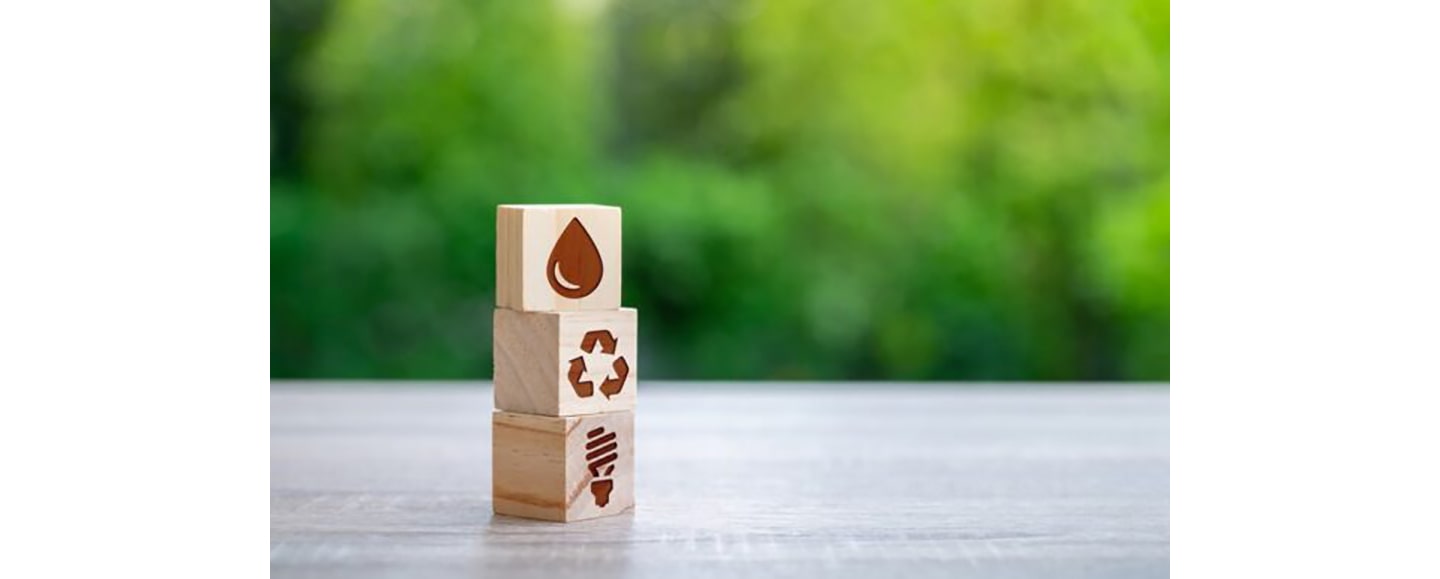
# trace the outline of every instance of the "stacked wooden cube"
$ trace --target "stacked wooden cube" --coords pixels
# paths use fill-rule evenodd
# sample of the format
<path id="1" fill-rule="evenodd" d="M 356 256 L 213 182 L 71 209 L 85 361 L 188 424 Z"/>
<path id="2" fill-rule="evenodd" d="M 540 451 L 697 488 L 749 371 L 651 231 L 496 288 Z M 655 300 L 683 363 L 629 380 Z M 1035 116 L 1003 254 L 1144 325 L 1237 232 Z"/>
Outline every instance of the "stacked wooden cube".
<path id="1" fill-rule="evenodd" d="M 624 513 L 634 508 L 634 410 L 637 392 L 637 310 L 621 307 L 621 209 L 597 205 L 501 205 L 497 213 L 497 307 L 494 314 L 493 500 L 497 514 L 557 521 L 573 521 Z"/>

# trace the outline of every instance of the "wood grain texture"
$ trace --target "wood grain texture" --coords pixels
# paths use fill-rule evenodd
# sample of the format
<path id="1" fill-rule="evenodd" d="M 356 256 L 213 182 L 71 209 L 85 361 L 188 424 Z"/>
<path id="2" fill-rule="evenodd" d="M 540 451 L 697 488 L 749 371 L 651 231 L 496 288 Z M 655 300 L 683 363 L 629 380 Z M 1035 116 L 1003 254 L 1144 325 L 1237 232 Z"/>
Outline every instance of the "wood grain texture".
<path id="1" fill-rule="evenodd" d="M 846 577 L 1165 577 L 1169 560 L 1169 393 L 1164 386 L 1082 386 L 735 383 L 682 384 L 647 381 L 644 411 L 636 413 L 636 507 L 631 514 L 563 524 L 494 515 L 491 497 L 491 392 L 481 383 L 443 385 L 383 384 L 275 385 L 271 397 L 271 570 L 274 577 L 747 577 L 772 575 Z"/>
<path id="2" fill-rule="evenodd" d="M 555 521 L 576 521 L 626 513 L 634 507 L 634 412 L 620 412 L 564 417 L 549 417 L 498 411 L 493 414 L 492 472 L 493 504 L 497 514 Z"/>
<path id="3" fill-rule="evenodd" d="M 551 311 L 606 310 L 619 308 L 621 303 L 622 241 L 622 220 L 620 207 L 575 204 L 571 205 L 502 205 L 497 208 L 496 285 L 497 306 L 522 311 Z M 562 234 L 573 219 L 579 219 L 589 237 L 599 252 L 604 271 L 595 290 L 581 298 L 568 298 L 552 290 L 547 264 Z"/>
<path id="4" fill-rule="evenodd" d="M 638 382 L 637 311 L 631 308 L 608 310 L 564 312 L 519 312 L 498 307 L 494 313 L 494 344 L 495 408 L 507 411 L 550 416 L 563 416 L 634 410 L 639 386 Z M 574 375 L 576 358 L 582 360 L 583 372 Z M 596 336 L 595 332 L 605 332 L 603 339 L 587 340 L 587 336 Z M 572 377 L 581 385 L 577 388 Z"/>

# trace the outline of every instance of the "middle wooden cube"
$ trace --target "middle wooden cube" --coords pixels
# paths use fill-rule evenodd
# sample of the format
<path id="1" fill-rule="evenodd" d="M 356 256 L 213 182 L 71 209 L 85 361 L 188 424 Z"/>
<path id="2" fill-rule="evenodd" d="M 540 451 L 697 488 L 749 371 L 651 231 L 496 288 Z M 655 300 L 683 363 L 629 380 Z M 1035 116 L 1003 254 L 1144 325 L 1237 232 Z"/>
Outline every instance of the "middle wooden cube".
<path id="1" fill-rule="evenodd" d="M 553 416 L 566 416 L 630 410 L 634 408 L 638 386 L 637 311 L 632 308 L 559 312 L 522 312 L 500 308 L 494 312 L 494 386 L 495 408 L 504 411 Z"/>

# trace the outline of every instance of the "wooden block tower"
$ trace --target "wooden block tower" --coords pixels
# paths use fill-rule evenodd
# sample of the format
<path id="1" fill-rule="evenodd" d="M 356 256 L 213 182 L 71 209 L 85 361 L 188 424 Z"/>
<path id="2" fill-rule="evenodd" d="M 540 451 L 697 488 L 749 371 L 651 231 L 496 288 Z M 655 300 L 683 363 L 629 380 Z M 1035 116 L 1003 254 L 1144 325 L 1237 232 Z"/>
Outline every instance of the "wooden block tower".
<path id="1" fill-rule="evenodd" d="M 494 316 L 493 498 L 495 513 L 556 521 L 573 521 L 624 513 L 634 508 L 634 410 L 637 392 L 637 310 L 620 307 L 621 269 L 621 208 L 596 205 L 501 205 L 497 213 L 497 307 Z"/>

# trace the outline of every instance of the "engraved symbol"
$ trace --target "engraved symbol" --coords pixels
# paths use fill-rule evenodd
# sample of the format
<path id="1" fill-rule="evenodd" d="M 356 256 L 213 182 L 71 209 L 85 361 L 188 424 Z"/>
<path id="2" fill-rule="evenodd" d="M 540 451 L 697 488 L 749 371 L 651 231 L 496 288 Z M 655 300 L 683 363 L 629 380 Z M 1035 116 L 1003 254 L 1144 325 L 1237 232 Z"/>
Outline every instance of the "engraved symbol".
<path id="1" fill-rule="evenodd" d="M 621 392 L 631 369 L 623 356 L 615 356 L 617 349 L 617 340 L 609 330 L 593 330 L 585 334 L 580 345 L 581 350 L 588 354 L 596 354 L 597 345 L 600 352 L 614 356 L 610 369 L 615 377 L 606 376 L 599 389 L 608 399 Z M 568 379 L 577 395 L 583 398 L 591 397 L 594 393 L 594 379 L 582 380 L 589 371 L 584 355 L 573 358 L 569 362 Z"/>
<path id="2" fill-rule="evenodd" d="M 597 478 L 590 483 L 590 490 L 597 506 L 604 507 L 608 504 L 613 485 L 613 479 L 600 477 L 608 477 L 613 474 L 615 467 L 614 463 L 618 459 L 616 433 L 607 433 L 603 426 L 591 430 L 587 432 L 586 456 L 587 466 L 592 476 Z"/>
<path id="3" fill-rule="evenodd" d="M 603 264 L 600 253 L 589 233 L 577 218 L 572 218 L 555 243 L 546 265 L 547 278 L 552 289 L 561 296 L 573 299 L 583 298 L 597 289 L 603 276 Z"/>

